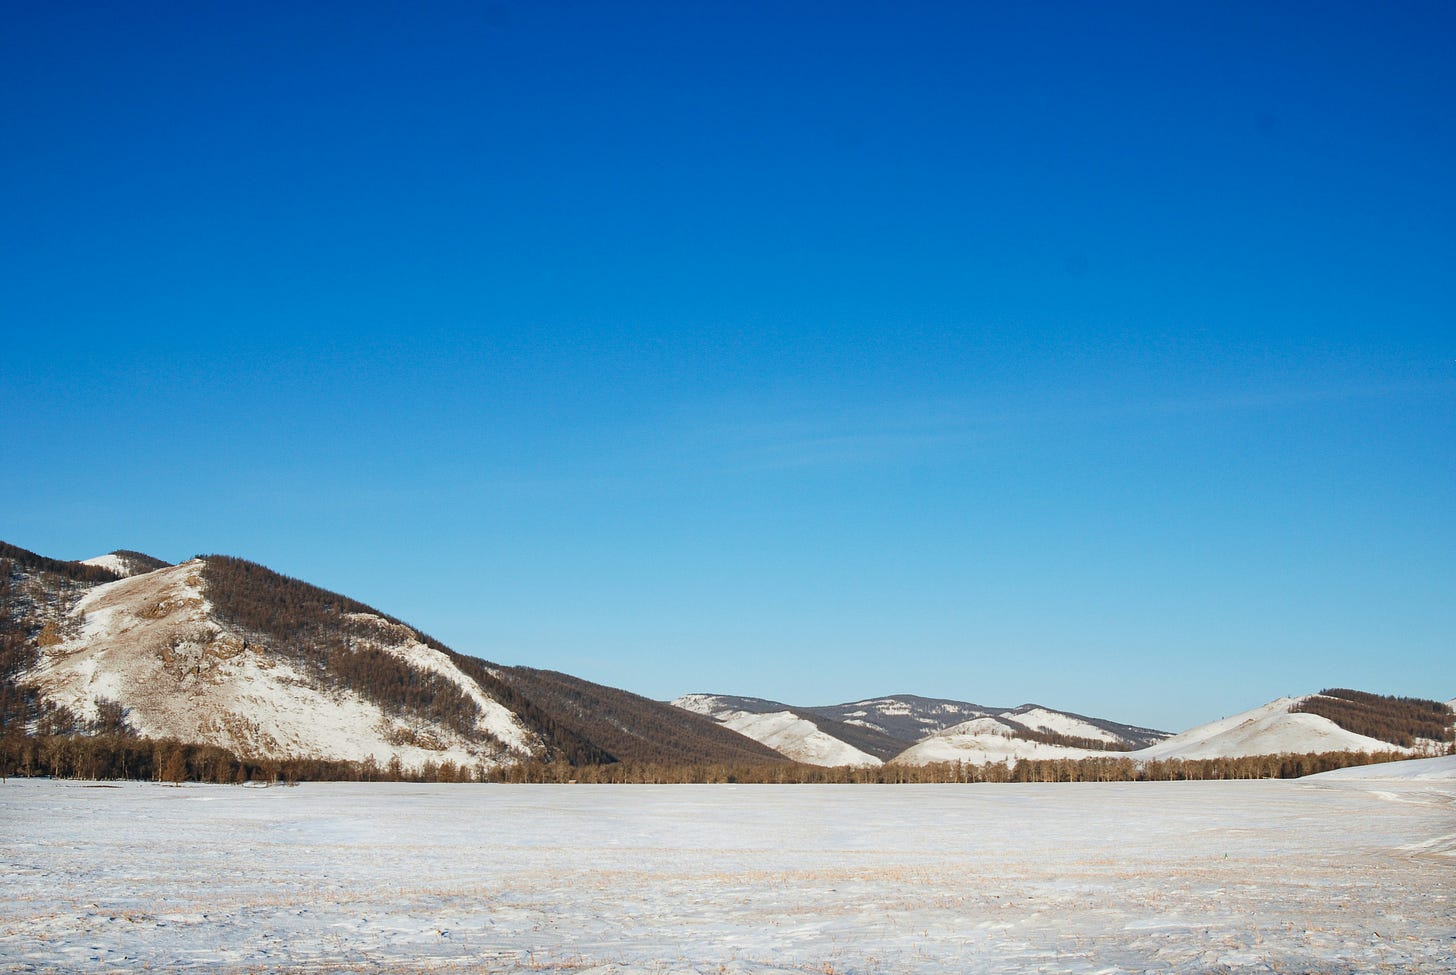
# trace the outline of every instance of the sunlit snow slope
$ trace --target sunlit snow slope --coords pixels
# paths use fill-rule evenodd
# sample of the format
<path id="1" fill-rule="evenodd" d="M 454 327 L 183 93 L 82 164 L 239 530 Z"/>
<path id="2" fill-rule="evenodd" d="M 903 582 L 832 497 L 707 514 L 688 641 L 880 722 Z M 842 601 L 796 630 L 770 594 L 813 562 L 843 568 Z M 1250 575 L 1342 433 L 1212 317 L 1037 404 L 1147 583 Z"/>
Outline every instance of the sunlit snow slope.
<path id="1" fill-rule="evenodd" d="M 761 743 L 795 761 L 822 766 L 874 766 L 882 761 L 826 733 L 811 721 L 789 710 L 757 712 L 735 708 L 725 704 L 725 699 L 714 695 L 693 694 L 680 697 L 672 702 L 675 706 L 710 717 L 729 729 Z"/>
<path id="2" fill-rule="evenodd" d="M 1302 781 L 1331 780 L 1343 781 L 1378 780 L 1390 780 L 1444 782 L 1456 781 L 1456 755 L 1441 756 L 1338 769 L 1305 777 Z"/>
<path id="3" fill-rule="evenodd" d="M 23 679 L 83 718 L 94 719 L 101 701 L 113 701 L 124 707 L 127 723 L 142 736 L 211 743 L 256 758 L 314 757 L 387 762 L 396 755 L 407 768 L 429 761 L 488 766 L 533 752 L 539 743 L 510 710 L 487 696 L 442 653 L 421 643 L 407 627 L 362 613 L 353 617 L 370 635 L 356 643 L 392 655 L 413 671 L 436 674 L 457 685 L 476 706 L 476 734 L 468 737 L 439 724 L 385 711 L 358 693 L 325 680 L 249 635 L 219 621 L 205 596 L 202 559 L 100 585 L 83 595 L 60 627 L 60 642 L 41 647 L 40 661 Z"/>
<path id="4" fill-rule="evenodd" d="M 1078 759 L 1096 756 L 1123 755 L 1127 753 L 1074 747 L 1028 740 L 1017 736 L 1016 730 L 994 716 L 973 719 L 940 731 L 909 748 L 893 760 L 898 764 L 919 765 L 941 762 L 959 761 L 976 765 L 1026 759 Z"/>
<path id="5" fill-rule="evenodd" d="M 1291 708 L 1311 696 L 1281 698 L 1260 707 L 1197 727 L 1129 755 L 1138 759 L 1201 759 L 1291 753 L 1311 753 L 1343 751 L 1382 752 L 1411 750 L 1345 730 L 1327 718 L 1315 714 L 1292 712 Z"/>

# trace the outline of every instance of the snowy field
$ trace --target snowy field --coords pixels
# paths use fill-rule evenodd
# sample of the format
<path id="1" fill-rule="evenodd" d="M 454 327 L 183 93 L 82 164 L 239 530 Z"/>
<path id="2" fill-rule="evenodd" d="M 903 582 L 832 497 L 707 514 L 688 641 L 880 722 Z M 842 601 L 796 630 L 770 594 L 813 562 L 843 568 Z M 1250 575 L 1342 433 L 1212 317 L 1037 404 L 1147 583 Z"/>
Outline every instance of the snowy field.
<path id="1" fill-rule="evenodd" d="M 417 972 L 761 973 L 1162 972 L 1456 972 L 1456 779 L 1337 778 L 1304 781 L 958 786 L 563 786 L 320 784 L 268 789 L 11 780 L 0 786 L 0 847 L 6 893 L 0 901 L 0 971 Z"/>

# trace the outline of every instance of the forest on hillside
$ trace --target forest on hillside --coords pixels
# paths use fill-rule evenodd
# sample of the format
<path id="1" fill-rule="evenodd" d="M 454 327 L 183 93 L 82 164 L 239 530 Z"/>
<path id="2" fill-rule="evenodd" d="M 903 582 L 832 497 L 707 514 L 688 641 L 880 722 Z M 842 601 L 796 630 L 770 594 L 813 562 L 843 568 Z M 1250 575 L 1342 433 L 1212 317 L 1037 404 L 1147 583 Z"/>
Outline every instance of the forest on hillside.
<path id="1" fill-rule="evenodd" d="M 494 675 L 483 661 L 461 655 L 420 631 L 361 602 L 281 574 L 255 563 L 227 556 L 205 555 L 202 575 L 218 618 L 265 639 L 269 647 L 308 668 L 322 683 L 361 692 L 391 715 L 413 715 L 441 724 L 474 741 L 487 736 L 475 726 L 480 708 L 455 682 L 440 674 L 414 667 L 379 647 L 383 640 L 410 638 L 445 654 L 490 697 L 505 705 L 542 736 L 547 756 L 583 763 L 612 760 L 609 753 L 566 727 L 543 708 Z M 398 631 L 381 633 L 380 622 Z"/>
<path id="2" fill-rule="evenodd" d="M 1418 739 L 1451 742 L 1456 713 L 1442 702 L 1417 698 L 1380 695 L 1343 688 L 1328 688 L 1295 705 L 1292 711 L 1315 714 L 1326 718 L 1350 732 L 1402 747 L 1411 748 Z"/>
<path id="3" fill-rule="evenodd" d="M 510 666 L 502 671 L 508 684 L 515 686 L 582 738 L 599 744 L 617 762 L 689 765 L 741 762 L 767 764 L 789 761 L 770 748 L 727 729 L 706 717 L 625 691 L 557 672 Z"/>
<path id="4" fill-rule="evenodd" d="M 53 720 L 59 716 L 47 712 L 33 690 L 19 684 L 17 677 L 37 662 L 40 644 L 59 639 L 59 628 L 65 614 L 87 589 L 101 583 L 116 581 L 120 577 L 109 569 L 47 558 L 14 545 L 0 541 L 0 735 L 11 729 L 37 723 L 47 724 L 47 730 L 66 730 Z"/>

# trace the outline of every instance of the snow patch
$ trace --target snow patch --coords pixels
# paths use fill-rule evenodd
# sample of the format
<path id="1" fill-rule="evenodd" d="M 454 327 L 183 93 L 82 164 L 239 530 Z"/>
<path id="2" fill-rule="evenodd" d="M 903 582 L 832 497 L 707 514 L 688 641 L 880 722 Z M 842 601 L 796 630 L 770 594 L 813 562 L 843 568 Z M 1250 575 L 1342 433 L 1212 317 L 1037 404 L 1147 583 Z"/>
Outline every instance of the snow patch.
<path id="1" fill-rule="evenodd" d="M 130 563 L 114 553 L 82 560 L 81 564 L 102 568 L 115 573 L 123 577 L 129 577 L 135 574 Z"/>
<path id="2" fill-rule="evenodd" d="M 1447 782 L 1456 781 L 1456 754 L 1436 757 L 1413 759 L 1366 766 L 1344 768 L 1305 777 L 1302 781 L 1356 781 L 1385 780 L 1416 782 Z"/>

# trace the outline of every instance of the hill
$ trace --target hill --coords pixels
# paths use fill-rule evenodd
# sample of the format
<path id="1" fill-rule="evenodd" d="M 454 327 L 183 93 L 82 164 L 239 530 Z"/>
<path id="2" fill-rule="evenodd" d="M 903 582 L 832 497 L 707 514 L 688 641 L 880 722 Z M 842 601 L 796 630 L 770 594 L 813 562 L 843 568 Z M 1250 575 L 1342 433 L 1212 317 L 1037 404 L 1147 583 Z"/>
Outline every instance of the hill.
<path id="1" fill-rule="evenodd" d="M 127 550 L 117 550 L 105 555 L 83 560 L 80 564 L 99 567 L 112 571 L 119 577 L 127 577 L 167 567 L 171 564 L 144 553 Z"/>
<path id="2" fill-rule="evenodd" d="M 4 679 L 0 700 L 0 731 L 25 734 L 120 735 L 216 746 L 245 759 L 348 761 L 408 771 L 449 765 L 475 776 L 522 761 L 594 764 L 626 760 L 669 763 L 782 762 L 776 753 L 707 721 L 664 704 L 564 675 L 496 665 L 458 653 L 402 621 L 354 600 L 234 557 L 208 554 L 174 566 L 137 553 L 119 552 L 78 563 L 55 560 L 6 544 L 0 551 L 0 657 Z"/>
<path id="3" fill-rule="evenodd" d="M 800 707 L 762 699 L 727 695 L 693 694 L 676 699 L 673 704 L 711 717 L 723 725 L 766 744 L 794 760 L 820 765 L 874 765 L 887 760 L 909 765 L 958 760 L 981 763 L 1020 758 L 1078 757 L 1131 749 L 1167 738 L 1167 733 L 1028 704 L 1013 708 L 989 707 L 968 702 L 903 694 L 828 706 Z"/>
<path id="4" fill-rule="evenodd" d="M 762 699 L 691 693 L 671 702 L 677 708 L 705 716 L 722 726 L 762 744 L 777 754 L 795 761 L 824 766 L 875 766 L 903 749 L 903 743 L 870 729 L 834 721 L 806 710 Z"/>
<path id="5" fill-rule="evenodd" d="M 1325 700 L 1327 693 L 1282 698 L 1253 709 L 1196 727 L 1131 755 L 1139 759 L 1198 759 L 1348 751 L 1369 753 L 1401 751 L 1411 754 L 1434 754 L 1443 747 L 1442 738 L 1420 739 L 1392 731 L 1385 739 L 1362 733 L 1372 727 L 1351 717 L 1367 718 L 1370 707 L 1346 707 L 1353 702 L 1341 697 Z M 1391 701 L 1403 700 L 1347 691 L 1359 695 L 1360 700 Z M 1447 708 L 1444 723 L 1444 734 L 1449 736 L 1453 714 Z M 1442 708 L 1439 702 L 1418 702 L 1416 710 L 1427 710 L 1424 705 Z M 1329 712 L 1341 717 L 1339 722 L 1319 712 Z M 1405 745 L 1391 738 L 1404 738 Z M 1440 725 L 1430 726 L 1440 734 Z"/>
<path id="6" fill-rule="evenodd" d="M 666 764 L 767 763 L 784 762 L 784 756 L 750 738 L 737 734 L 706 718 L 639 695 L 556 672 L 523 667 L 510 667 L 501 669 L 501 678 L 554 715 L 558 723 L 583 739 L 592 741 L 617 761 Z"/>

